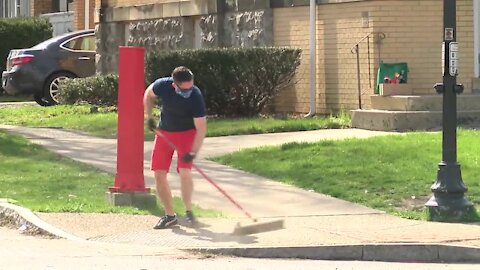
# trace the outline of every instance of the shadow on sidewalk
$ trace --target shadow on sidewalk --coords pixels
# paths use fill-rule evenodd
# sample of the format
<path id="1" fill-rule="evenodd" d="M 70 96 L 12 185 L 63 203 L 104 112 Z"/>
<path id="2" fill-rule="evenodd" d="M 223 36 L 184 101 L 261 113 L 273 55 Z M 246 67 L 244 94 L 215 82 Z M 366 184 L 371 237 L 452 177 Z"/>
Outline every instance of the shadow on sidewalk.
<path id="1" fill-rule="evenodd" d="M 210 226 L 199 222 L 199 224 L 194 228 L 195 232 L 190 232 L 180 227 L 172 229 L 172 232 L 176 234 L 193 237 L 193 239 L 217 243 L 224 242 L 235 242 L 239 244 L 252 244 L 257 243 L 257 237 L 249 235 L 245 235 L 241 236 L 228 233 L 222 233 L 214 232 L 205 228 L 211 227 Z"/>

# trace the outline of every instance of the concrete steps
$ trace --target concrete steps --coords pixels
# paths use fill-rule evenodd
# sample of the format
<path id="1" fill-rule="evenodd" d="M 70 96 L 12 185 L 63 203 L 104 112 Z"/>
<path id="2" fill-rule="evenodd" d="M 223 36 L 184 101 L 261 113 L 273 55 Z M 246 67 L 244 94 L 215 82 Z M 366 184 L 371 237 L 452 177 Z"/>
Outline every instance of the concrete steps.
<path id="1" fill-rule="evenodd" d="M 371 96 L 371 105 L 372 109 L 376 110 L 399 111 L 442 111 L 443 102 L 442 99 L 442 95 L 409 96 L 375 96 Z M 480 94 L 470 94 L 466 95 L 461 95 L 457 96 L 457 108 L 461 111 L 465 111 L 480 110 Z"/>
<path id="2" fill-rule="evenodd" d="M 431 130 L 437 130 L 441 128 L 442 124 L 442 95 L 426 95 L 424 96 L 371 96 L 371 110 L 356 110 L 352 111 L 352 127 L 371 130 L 392 131 Z M 459 95 L 457 100 L 458 116 L 458 122 L 460 126 L 476 127 L 480 127 L 480 94 L 469 94 L 467 95 Z"/>

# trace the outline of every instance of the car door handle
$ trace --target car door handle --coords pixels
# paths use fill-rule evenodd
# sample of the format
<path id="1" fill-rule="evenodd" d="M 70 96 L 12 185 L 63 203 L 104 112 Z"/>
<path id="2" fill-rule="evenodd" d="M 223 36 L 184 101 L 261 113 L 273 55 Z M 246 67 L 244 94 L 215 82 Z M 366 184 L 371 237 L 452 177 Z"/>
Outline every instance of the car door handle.
<path id="1" fill-rule="evenodd" d="M 92 58 L 88 57 L 79 57 L 78 60 L 89 60 Z"/>

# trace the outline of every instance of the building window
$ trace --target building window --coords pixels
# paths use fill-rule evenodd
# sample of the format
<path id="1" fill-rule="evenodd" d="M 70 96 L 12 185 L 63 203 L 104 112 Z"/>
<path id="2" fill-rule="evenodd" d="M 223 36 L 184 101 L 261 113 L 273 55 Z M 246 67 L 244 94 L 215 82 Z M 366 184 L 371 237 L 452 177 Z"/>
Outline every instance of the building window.
<path id="1" fill-rule="evenodd" d="M 69 7 L 70 7 L 74 0 L 54 0 L 53 3 L 53 7 L 52 5 L 53 12 L 65 12 L 70 11 Z"/>
<path id="2" fill-rule="evenodd" d="M 17 16 L 28 17 L 31 15 L 31 0 L 17 0 Z"/>
<path id="3" fill-rule="evenodd" d="M 1 17 L 6 18 L 12 17 L 11 11 L 10 8 L 11 0 L 1 0 L 2 10 L 2 12 Z"/>
<path id="4" fill-rule="evenodd" d="M 15 8 L 16 4 L 16 0 L 3 0 L 2 3 L 3 8 L 3 12 L 2 17 L 7 18 L 15 17 L 16 10 Z"/>
<path id="5" fill-rule="evenodd" d="M 0 18 L 4 18 L 5 17 L 4 14 L 4 0 L 0 0 Z"/>
<path id="6" fill-rule="evenodd" d="M 2 18 L 21 17 L 30 16 L 30 1 L 32 0 L 0 0 L 0 17 Z"/>

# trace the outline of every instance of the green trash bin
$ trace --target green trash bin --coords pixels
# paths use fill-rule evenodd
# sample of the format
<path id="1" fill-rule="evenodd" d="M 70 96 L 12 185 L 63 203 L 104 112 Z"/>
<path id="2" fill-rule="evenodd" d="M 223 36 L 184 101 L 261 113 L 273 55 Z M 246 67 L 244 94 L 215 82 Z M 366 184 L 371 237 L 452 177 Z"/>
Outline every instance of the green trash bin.
<path id="1" fill-rule="evenodd" d="M 379 85 L 383 83 L 386 76 L 390 78 L 394 78 L 396 72 L 397 73 L 403 74 L 403 78 L 407 83 L 408 81 L 408 64 L 406 63 L 380 63 L 378 70 L 376 87 L 375 90 L 375 94 L 379 94 Z"/>

